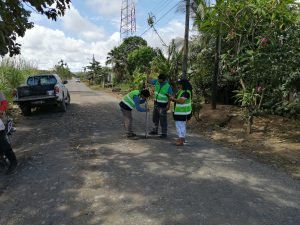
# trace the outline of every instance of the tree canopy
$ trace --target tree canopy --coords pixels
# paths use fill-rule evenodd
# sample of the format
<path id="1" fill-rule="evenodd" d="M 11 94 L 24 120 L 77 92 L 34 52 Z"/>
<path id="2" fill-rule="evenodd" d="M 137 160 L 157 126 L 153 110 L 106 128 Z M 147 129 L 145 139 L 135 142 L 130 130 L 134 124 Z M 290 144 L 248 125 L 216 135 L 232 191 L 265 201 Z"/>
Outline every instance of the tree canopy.
<path id="1" fill-rule="evenodd" d="M 148 71 L 146 70 L 150 69 L 150 64 L 153 59 L 156 55 L 156 52 L 150 47 L 146 46 L 142 46 L 128 54 L 128 69 L 129 73 L 133 73 L 134 70 L 138 68 L 142 69 L 143 72 Z"/>
<path id="2" fill-rule="evenodd" d="M 56 72 L 61 78 L 65 80 L 70 79 L 71 79 L 72 75 L 72 74 L 66 62 L 65 62 L 61 59 L 54 67 L 55 74 Z"/>
<path id="3" fill-rule="evenodd" d="M 116 75 L 116 82 L 122 81 L 124 78 L 127 72 L 128 66 L 128 56 L 130 53 L 143 46 L 147 46 L 147 42 L 143 38 L 135 36 L 131 37 L 129 37 L 125 39 L 124 40 L 120 46 L 116 47 L 113 48 L 108 54 L 106 64 L 111 64 L 114 72 Z"/>
<path id="4" fill-rule="evenodd" d="M 297 113 L 294 109 L 295 104 L 299 105 L 298 88 L 300 80 L 299 60 L 300 48 L 299 39 L 300 41 L 299 4 L 296 0 L 259 0 L 238 1 L 232 0 L 218 0 L 214 6 L 207 6 L 203 0 L 194 0 L 194 6 L 196 19 L 195 22 L 201 34 L 199 45 L 201 50 L 196 58 L 201 64 L 194 66 L 195 78 L 204 80 L 199 74 L 207 71 L 207 75 L 211 74 L 211 56 L 215 54 L 215 49 L 210 43 L 214 43 L 218 32 L 221 37 L 221 64 L 220 68 L 221 72 L 218 79 L 219 85 L 228 86 L 233 84 L 236 91 L 237 102 L 251 110 L 263 108 L 277 114 L 285 114 L 286 112 Z"/>
<path id="5" fill-rule="evenodd" d="M 34 23 L 29 21 L 31 13 L 30 9 L 36 11 L 36 12 L 46 16 L 48 19 L 55 20 L 60 16 L 63 16 L 67 8 L 69 8 L 71 0 L 11 0 L 7 1 L 0 1 L 0 55 L 3 56 L 9 53 L 10 56 L 20 54 L 21 49 L 21 45 L 16 42 L 17 37 L 23 37 L 27 29 L 30 29 L 34 27 Z"/>

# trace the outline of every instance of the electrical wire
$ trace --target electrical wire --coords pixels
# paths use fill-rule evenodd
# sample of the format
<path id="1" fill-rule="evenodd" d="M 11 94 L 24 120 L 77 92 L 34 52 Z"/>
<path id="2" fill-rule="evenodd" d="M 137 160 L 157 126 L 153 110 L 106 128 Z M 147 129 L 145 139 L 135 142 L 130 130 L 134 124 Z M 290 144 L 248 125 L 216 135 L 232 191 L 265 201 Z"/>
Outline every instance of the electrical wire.
<path id="1" fill-rule="evenodd" d="M 154 16 L 159 15 L 170 5 L 170 3 L 174 2 L 172 0 L 168 2 L 165 2 L 167 3 L 163 6 L 159 8 L 161 9 L 157 9 L 159 10 L 155 13 L 155 11 L 150 11 Z"/>
<path id="2" fill-rule="evenodd" d="M 165 16 L 169 14 L 172 10 L 178 6 L 181 2 L 179 2 L 172 7 L 164 14 L 153 24 L 153 26 L 160 22 Z M 142 36 L 152 28 L 153 27 L 150 27 L 146 29 L 140 36 Z"/>
<path id="3" fill-rule="evenodd" d="M 164 8 L 166 7 L 164 6 L 168 4 L 172 1 L 174 0 L 167 0 L 163 1 L 159 1 L 161 2 L 159 3 L 148 12 L 154 12 L 160 9 Z"/>

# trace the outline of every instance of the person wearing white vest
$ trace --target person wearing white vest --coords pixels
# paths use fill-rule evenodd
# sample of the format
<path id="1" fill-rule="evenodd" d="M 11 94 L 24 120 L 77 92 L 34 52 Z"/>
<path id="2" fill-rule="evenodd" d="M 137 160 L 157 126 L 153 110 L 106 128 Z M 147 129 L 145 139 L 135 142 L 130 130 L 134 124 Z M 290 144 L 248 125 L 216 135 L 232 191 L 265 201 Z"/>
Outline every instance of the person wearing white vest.
<path id="1" fill-rule="evenodd" d="M 6 137 L 6 135 L 5 126 L 3 122 L 3 118 L 7 109 L 8 105 L 8 102 L 5 97 L 4 93 L 0 91 L 0 149 L 1 153 L 5 155 L 9 161 L 9 167 L 7 171 L 7 174 L 10 174 L 15 171 L 15 170 L 17 166 L 17 159 Z"/>
<path id="2" fill-rule="evenodd" d="M 188 80 L 186 79 L 182 79 L 178 81 L 178 89 L 177 93 L 175 97 L 170 96 L 170 100 L 174 102 L 173 113 L 173 117 L 175 121 L 176 129 L 178 137 L 178 138 L 175 143 L 177 146 L 181 146 L 185 143 L 186 133 L 186 122 L 191 118 L 192 112 L 192 87 Z"/>
<path id="3" fill-rule="evenodd" d="M 144 103 L 150 95 L 150 91 L 145 89 L 141 91 L 139 90 L 134 90 L 125 95 L 119 105 L 123 115 L 124 121 L 124 125 L 126 130 L 126 134 L 128 138 L 135 138 L 136 136 L 137 135 L 133 132 L 132 121 L 132 110 L 135 109 L 140 112 L 147 112 L 148 110 L 147 108 L 143 108 L 139 105 Z"/>

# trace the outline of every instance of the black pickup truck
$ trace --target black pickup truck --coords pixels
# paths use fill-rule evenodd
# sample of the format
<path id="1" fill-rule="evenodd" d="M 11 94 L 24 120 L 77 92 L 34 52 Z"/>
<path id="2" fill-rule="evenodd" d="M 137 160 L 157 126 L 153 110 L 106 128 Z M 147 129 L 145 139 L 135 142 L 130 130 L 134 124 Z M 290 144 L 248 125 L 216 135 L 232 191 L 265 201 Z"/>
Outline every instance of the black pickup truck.
<path id="1" fill-rule="evenodd" d="M 70 96 L 68 90 L 65 85 L 68 81 L 62 81 L 60 77 L 56 74 L 39 74 L 37 75 L 29 76 L 27 79 L 26 84 L 17 88 L 15 92 L 13 101 L 18 104 L 21 110 L 23 115 L 27 116 L 31 114 L 31 109 L 35 107 L 39 107 L 45 105 L 54 105 L 59 107 L 62 112 L 66 112 L 66 107 L 70 102 Z"/>

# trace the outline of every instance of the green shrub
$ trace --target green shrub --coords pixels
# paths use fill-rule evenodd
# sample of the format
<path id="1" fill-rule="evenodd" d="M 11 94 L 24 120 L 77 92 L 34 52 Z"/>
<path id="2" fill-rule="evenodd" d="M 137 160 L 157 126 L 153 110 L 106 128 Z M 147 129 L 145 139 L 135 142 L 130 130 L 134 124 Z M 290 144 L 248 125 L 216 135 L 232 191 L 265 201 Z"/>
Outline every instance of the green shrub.
<path id="1" fill-rule="evenodd" d="M 5 58 L 1 60 L 0 65 L 0 90 L 4 92 L 8 100 L 11 101 L 12 99 L 12 95 L 13 89 L 14 89 L 22 84 L 28 76 L 37 73 L 38 71 L 33 65 L 32 63 L 27 63 L 24 59 L 18 58 L 17 59 L 13 58 Z"/>

